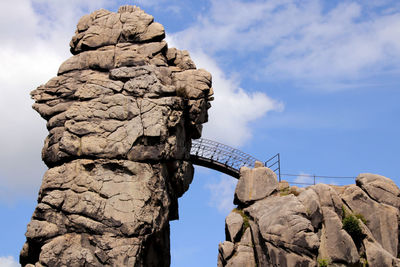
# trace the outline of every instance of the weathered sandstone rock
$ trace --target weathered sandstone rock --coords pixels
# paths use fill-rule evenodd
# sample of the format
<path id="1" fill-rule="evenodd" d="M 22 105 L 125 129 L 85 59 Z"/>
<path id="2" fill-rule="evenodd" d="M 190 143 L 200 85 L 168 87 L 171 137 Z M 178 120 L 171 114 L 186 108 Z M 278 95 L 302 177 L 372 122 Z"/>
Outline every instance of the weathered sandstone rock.
<path id="1" fill-rule="evenodd" d="M 311 223 L 307 218 L 306 209 L 295 196 L 291 195 L 281 197 L 276 195 L 257 202 L 245 209 L 244 210 L 256 223 L 264 240 L 267 240 L 274 245 L 282 245 L 293 251 L 300 253 L 312 254 L 312 252 L 318 248 L 319 244 L 318 238 Z"/>
<path id="2" fill-rule="evenodd" d="M 400 207 L 400 190 L 393 181 L 385 177 L 377 175 L 365 173 L 359 175 L 356 180 L 357 185 L 360 187 L 374 200 L 381 203 L 387 204 L 399 209 Z"/>
<path id="3" fill-rule="evenodd" d="M 399 235 L 398 231 L 400 218 L 398 206 L 400 199 L 399 195 L 400 189 L 389 179 L 382 176 L 370 174 L 360 174 L 356 181 L 357 185 L 340 186 L 332 186 L 321 184 L 310 186 L 302 190 L 288 186 L 284 181 L 277 186 L 276 180 L 271 182 L 271 186 L 266 186 L 265 171 L 261 172 L 258 167 L 254 169 L 242 168 L 240 179 L 236 188 L 235 197 L 239 199 L 238 192 L 246 192 L 241 199 L 237 208 L 229 214 L 226 220 L 226 241 L 219 245 L 218 266 L 245 266 L 250 263 L 254 266 L 287 266 L 291 267 L 304 266 L 380 266 L 388 267 L 400 265 L 400 259 L 397 258 L 399 249 Z M 254 188 L 264 189 L 262 197 L 255 199 L 248 197 Z M 242 219 L 239 224 L 239 217 L 233 214 L 241 214 Z"/>
<path id="4" fill-rule="evenodd" d="M 239 180 L 235 192 L 234 204 L 247 204 L 264 198 L 268 196 L 277 190 L 278 186 L 276 175 L 273 171 L 266 167 L 259 167 L 251 169 L 247 167 L 242 167 L 240 171 L 241 178 Z"/>
<path id="5" fill-rule="evenodd" d="M 219 261 L 224 260 L 225 260 L 224 264 L 226 264 L 226 261 L 232 256 L 234 249 L 234 243 L 233 243 L 229 241 L 224 241 L 224 242 L 219 244 L 219 254 L 220 256 L 218 260 L 218 266 L 222 265 L 222 262 Z"/>
<path id="6" fill-rule="evenodd" d="M 244 233 L 236 250 L 236 252 L 232 257 L 231 259 L 227 261 L 226 266 L 236 266 L 251 267 L 256 265 L 253 248 L 253 244 L 251 234 L 250 228 L 247 228 Z"/>
<path id="7" fill-rule="evenodd" d="M 35 101 L 33 108 L 46 120 L 49 132 L 42 151 L 42 158 L 49 168 L 44 176 L 38 199 L 38 203 L 26 233 L 27 240 L 21 252 L 20 261 L 24 266 L 169 266 L 170 259 L 169 244 L 169 221 L 179 218 L 177 199 L 188 189 L 193 177 L 193 167 L 189 160 L 191 139 L 201 137 L 201 124 L 207 121 L 207 110 L 212 99 L 211 76 L 207 71 L 197 69 L 186 51 L 169 48 L 164 40 L 164 27 L 139 8 L 132 6 L 124 6 L 116 13 L 104 10 L 99 10 L 82 17 L 70 44 L 73 55 L 60 66 L 57 76 L 30 93 Z"/>
<path id="8" fill-rule="evenodd" d="M 400 260 L 389 253 L 384 249 L 380 246 L 380 244 L 376 242 L 372 242 L 368 240 L 365 240 L 364 244 L 366 252 L 366 257 L 368 261 L 369 266 L 380 266 L 385 267 L 400 266 Z"/>
<path id="9" fill-rule="evenodd" d="M 352 185 L 347 188 L 343 194 L 343 199 L 352 211 L 363 216 L 366 220 L 366 224 L 373 236 L 375 240 L 377 240 L 386 251 L 397 257 L 398 249 L 398 228 L 399 210 L 391 206 L 379 203 L 373 200 L 360 188 L 354 185 Z"/>
<path id="10" fill-rule="evenodd" d="M 236 237 L 242 229 L 244 221 L 241 214 L 239 212 L 233 211 L 226 217 L 226 224 L 227 236 L 229 239 L 229 241 L 235 241 Z"/>
<path id="11" fill-rule="evenodd" d="M 351 237 L 343 228 L 342 221 L 332 210 L 324 206 L 322 209 L 324 219 L 321 231 L 319 254 L 319 258 L 325 259 L 329 259 L 333 262 L 345 262 L 348 264 L 353 264 L 358 263 L 360 259 L 356 246 Z"/>

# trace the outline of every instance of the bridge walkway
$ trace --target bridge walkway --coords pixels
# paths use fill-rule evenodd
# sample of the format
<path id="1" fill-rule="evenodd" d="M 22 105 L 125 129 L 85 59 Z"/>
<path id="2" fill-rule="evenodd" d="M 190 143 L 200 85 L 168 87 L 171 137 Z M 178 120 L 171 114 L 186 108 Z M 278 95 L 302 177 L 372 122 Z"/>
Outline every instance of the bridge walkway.
<path id="1" fill-rule="evenodd" d="M 218 142 L 202 138 L 201 139 L 192 140 L 192 146 L 190 154 L 190 159 L 193 164 L 216 170 L 238 179 L 239 177 L 239 169 L 244 166 L 253 168 L 256 161 L 260 161 L 254 157 L 237 149 L 231 147 Z M 275 171 L 280 179 L 280 157 L 278 153 L 273 157 L 264 163 L 268 167 Z"/>

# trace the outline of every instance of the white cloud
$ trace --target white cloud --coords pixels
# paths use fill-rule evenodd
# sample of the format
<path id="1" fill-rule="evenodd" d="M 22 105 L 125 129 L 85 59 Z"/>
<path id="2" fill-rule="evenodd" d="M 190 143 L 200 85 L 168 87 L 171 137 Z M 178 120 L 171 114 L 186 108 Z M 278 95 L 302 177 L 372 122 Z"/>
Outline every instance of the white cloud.
<path id="1" fill-rule="evenodd" d="M 161 3 L 166 1 L 164 0 L 134 0 L 134 3 L 140 6 L 146 7 L 150 7 L 157 6 Z"/>
<path id="2" fill-rule="evenodd" d="M 68 44 L 80 16 L 98 8 L 105 7 L 111 4 L 105 0 L 101 1 L 81 1 L 22 0 L 18 1 L 0 1 L 0 9 L 8 11 L 0 19 L 0 29 L 2 33 L 2 41 L 0 45 L 0 55 L 4 63 L 0 67 L 0 85 L 3 89 L 0 101 L 0 121 L 2 125 L 6 125 L 6 130 L 1 132 L 0 144 L 4 152 L 0 154 L 0 175 L 2 182 L 0 186 L 0 201 L 11 201 L 21 196 L 29 194 L 36 194 L 37 190 L 32 190 L 32 187 L 39 187 L 42 175 L 46 168 L 39 157 L 46 133 L 45 122 L 31 107 L 32 101 L 29 96 L 29 92 L 47 81 L 55 75 L 60 64 L 70 56 Z M 252 136 L 248 123 L 262 116 L 267 112 L 281 108 L 281 104 L 258 92 L 250 94 L 241 89 L 238 82 L 234 79 L 226 76 L 213 59 L 201 52 L 193 53 L 193 57 L 199 67 L 203 67 L 210 71 L 214 74 L 214 83 L 216 99 L 211 110 L 210 121 L 205 130 L 205 135 L 232 145 L 241 145 Z"/>
<path id="3" fill-rule="evenodd" d="M 212 107 L 209 111 L 209 122 L 204 125 L 203 137 L 222 142 L 236 147 L 242 145 L 252 137 L 252 131 L 250 123 L 264 116 L 271 111 L 281 111 L 284 104 L 269 97 L 265 93 L 257 92 L 250 93 L 241 88 L 238 81 L 233 77 L 228 77 L 213 58 L 202 51 L 198 49 L 185 48 L 192 52 L 190 54 L 195 63 L 198 68 L 204 68 L 212 74 L 214 94 L 215 99 L 212 102 Z M 181 35 L 172 35 L 167 38 L 170 47 L 175 46 L 183 49 L 180 39 Z"/>
<path id="4" fill-rule="evenodd" d="M 150 8 L 154 8 L 155 10 L 159 10 L 161 9 L 175 13 L 175 14 L 179 14 L 182 10 L 180 1 L 168 0 L 134 0 L 133 3 L 141 7 Z"/>
<path id="5" fill-rule="evenodd" d="M 259 60 L 246 67 L 258 72 L 258 78 L 273 81 L 279 79 L 295 79 L 299 84 L 304 83 L 305 87 L 311 84 L 318 84 L 325 89 L 337 88 L 339 82 L 340 89 L 349 88 L 349 84 L 357 83 L 373 75 L 387 74 L 388 69 L 399 71 L 400 67 L 400 12 L 399 5 L 389 1 L 381 1 L 372 5 L 363 1 L 353 2 L 343 1 L 328 9 L 324 6 L 326 2 L 318 0 L 299 1 L 295 0 L 281 0 L 247 1 L 233 0 L 223 1 L 213 0 L 210 11 L 200 16 L 197 23 L 191 27 L 177 34 L 183 47 L 203 49 L 210 55 L 232 51 L 232 56 L 258 54 Z M 381 8 L 375 8 L 378 3 Z"/>
<path id="6" fill-rule="evenodd" d="M 297 32 L 296 36 L 292 33 L 288 37 L 277 44 L 266 59 L 265 69 L 269 75 L 276 77 L 281 72 L 281 77 L 288 76 L 298 79 L 303 79 L 311 81 L 316 78 L 318 83 L 323 79 L 328 79 L 329 82 L 335 80 L 358 80 L 366 77 L 364 73 L 369 74 L 382 71 L 389 67 L 398 66 L 398 61 L 400 57 L 400 14 L 377 17 L 372 20 L 358 22 L 362 19 L 362 6 L 353 3 L 339 5 L 325 16 L 321 16 L 315 21 L 305 24 L 300 28 L 294 28 Z"/>
<path id="7" fill-rule="evenodd" d="M 236 147 L 242 145 L 252 137 L 252 130 L 249 124 L 254 121 L 262 117 L 271 111 L 281 111 L 283 108 L 283 104 L 269 97 L 265 94 L 260 92 L 249 93 L 244 90 L 234 78 L 227 78 L 222 69 L 218 67 L 216 63 L 213 59 L 202 52 L 194 52 L 191 55 L 196 64 L 199 68 L 203 68 L 209 71 L 213 76 L 213 84 L 215 100 L 212 103 L 212 107 L 209 111 L 209 122 L 204 125 L 204 137 L 225 143 Z"/>
<path id="8" fill-rule="evenodd" d="M 76 23 L 80 16 L 92 9 L 100 7 L 104 1 L 89 1 L 85 2 L 77 1 L 26 0 L 12 1 L 0 1 L 0 10 L 7 10 L 0 18 L 0 30 L 2 34 L 2 42 L 0 42 L 0 56 L 3 62 L 0 66 L 0 85 L 2 92 L 0 99 L 0 121 L 2 128 L 0 139 L 2 150 L 0 154 L 0 178 L 2 182 L 0 186 L 0 201 L 12 202 L 18 197 L 36 194 L 37 190 L 31 188 L 39 186 L 45 167 L 40 158 L 41 149 L 47 132 L 44 121 L 36 112 L 31 109 L 32 100 L 30 100 L 29 92 L 56 75 L 59 65 L 70 56 L 68 44 L 74 32 Z"/>
<path id="9" fill-rule="evenodd" d="M 293 184 L 300 187 L 305 187 L 311 184 L 311 185 L 314 184 L 314 176 L 306 173 L 300 172 L 300 173 L 294 180 Z M 290 184 L 290 181 L 289 182 Z"/>
<path id="10" fill-rule="evenodd" d="M 7 256 L 9 257 L 0 257 L 0 266 L 3 267 L 18 267 L 21 265 L 17 262 L 16 262 L 12 256 Z"/>
<path id="11" fill-rule="evenodd" d="M 1 187 L 7 188 L 6 193 L 1 195 L 0 199 L 13 199 L 13 195 L 18 196 L 18 193 L 22 195 L 31 190 L 32 186 L 38 186 L 44 171 L 44 165 L 41 161 L 40 154 L 44 139 L 47 133 L 45 126 L 45 121 L 31 109 L 32 102 L 29 98 L 29 92 L 37 86 L 49 79 L 58 68 L 60 57 L 50 50 L 46 50 L 46 46 L 29 52 L 19 51 L 13 51 L 12 49 L 0 48 L 0 57 L 6 62 L 12 62 L 12 64 L 4 64 L 0 65 L 0 84 L 3 89 L 0 101 L 0 123 L 5 126 L 1 132 L 0 145 L 4 151 L 0 155 L 0 174 L 2 182 Z"/>
<path id="12" fill-rule="evenodd" d="M 237 180 L 229 176 L 225 175 L 221 175 L 218 183 L 212 184 L 207 184 L 206 187 L 210 191 L 211 195 L 210 202 L 210 206 L 217 208 L 219 212 L 223 214 L 227 214 L 235 207 L 233 204 L 233 200 L 235 188 L 236 188 Z"/>

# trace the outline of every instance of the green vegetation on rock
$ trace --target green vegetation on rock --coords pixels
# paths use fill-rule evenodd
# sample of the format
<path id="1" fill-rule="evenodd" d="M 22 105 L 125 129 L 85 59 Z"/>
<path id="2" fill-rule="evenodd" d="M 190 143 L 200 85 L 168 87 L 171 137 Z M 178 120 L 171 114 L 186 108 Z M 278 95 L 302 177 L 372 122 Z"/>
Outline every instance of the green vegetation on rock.
<path id="1" fill-rule="evenodd" d="M 293 190 L 290 186 L 289 188 L 285 188 L 279 191 L 279 195 L 282 196 L 286 196 L 290 194 L 294 194 L 292 195 L 297 196 L 299 195 L 299 192 L 295 190 Z"/>
<path id="2" fill-rule="evenodd" d="M 330 260 L 328 259 L 318 259 L 318 266 L 321 267 L 326 267 L 330 264 Z"/>
<path id="3" fill-rule="evenodd" d="M 352 214 L 347 212 L 345 208 L 346 207 L 342 207 L 343 213 L 343 218 L 342 220 L 343 228 L 352 238 L 356 243 L 360 243 L 361 241 L 364 237 L 360 223 L 361 220 L 365 225 L 367 223 L 366 219 L 360 214 Z"/>
<path id="4" fill-rule="evenodd" d="M 241 215 L 243 219 L 243 225 L 242 232 L 244 233 L 246 229 L 250 226 L 249 222 L 250 218 L 245 214 L 243 210 L 238 208 L 234 208 L 233 211 Z"/>

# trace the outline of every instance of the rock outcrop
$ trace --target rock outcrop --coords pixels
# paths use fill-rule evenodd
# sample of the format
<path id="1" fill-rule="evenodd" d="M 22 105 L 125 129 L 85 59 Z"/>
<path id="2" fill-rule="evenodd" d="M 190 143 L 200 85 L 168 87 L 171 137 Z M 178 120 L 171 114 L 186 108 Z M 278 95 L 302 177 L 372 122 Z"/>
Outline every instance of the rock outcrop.
<path id="1" fill-rule="evenodd" d="M 177 199 L 188 189 L 193 177 L 193 165 L 188 161 L 192 139 L 201 137 L 202 123 L 207 122 L 207 110 L 212 99 L 211 76 L 206 70 L 198 70 L 187 52 L 168 47 L 164 40 L 165 34 L 163 26 L 139 8 L 134 6 L 122 6 L 116 14 L 102 9 L 82 17 L 70 45 L 73 56 L 60 66 L 57 76 L 30 93 L 35 101 L 33 108 L 46 120 L 49 134 L 45 141 L 41 157 L 50 169 L 45 173 L 38 197 L 38 203 L 26 233 L 27 240 L 21 252 L 20 263 L 25 266 L 169 266 L 170 260 L 169 243 L 169 221 L 179 218 Z"/>
<path id="2" fill-rule="evenodd" d="M 235 202 L 238 206 L 226 217 L 226 241 L 219 244 L 218 266 L 280 266 L 284 267 L 311 266 L 375 266 L 383 267 L 400 266 L 399 227 L 400 216 L 399 211 L 400 191 L 393 181 L 385 177 L 372 174 L 360 174 L 356 179 L 356 185 L 340 186 L 331 186 L 323 184 L 319 184 L 305 188 L 290 187 L 286 182 L 278 183 L 275 174 L 266 167 L 257 166 L 253 170 L 245 167 L 240 170 L 241 175 L 235 193 Z"/>

